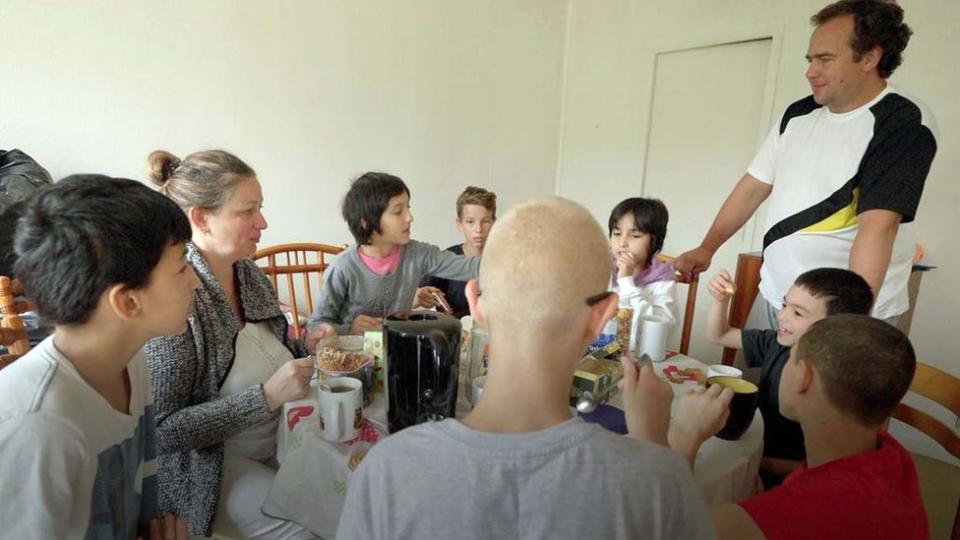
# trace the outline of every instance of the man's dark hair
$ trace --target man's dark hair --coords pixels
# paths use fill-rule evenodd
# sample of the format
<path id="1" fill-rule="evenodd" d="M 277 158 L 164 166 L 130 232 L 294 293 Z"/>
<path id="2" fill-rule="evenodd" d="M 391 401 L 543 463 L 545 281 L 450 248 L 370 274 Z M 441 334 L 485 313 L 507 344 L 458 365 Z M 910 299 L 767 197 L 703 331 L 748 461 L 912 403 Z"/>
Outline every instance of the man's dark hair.
<path id="1" fill-rule="evenodd" d="M 404 193 L 410 195 L 409 189 L 400 178 L 386 173 L 378 172 L 367 172 L 353 181 L 349 190 L 344 199 L 342 207 L 342 215 L 358 245 L 364 245 L 369 244 L 373 233 L 380 233 L 380 221 L 389 204 L 390 199 Z"/>
<path id="2" fill-rule="evenodd" d="M 804 288 L 814 298 L 826 299 L 826 312 L 828 316 L 846 313 L 869 315 L 872 308 L 874 298 L 872 290 L 866 280 L 858 274 L 849 270 L 838 268 L 819 268 L 802 273 L 796 280 L 794 285 Z"/>
<path id="3" fill-rule="evenodd" d="M 915 352 L 907 336 L 889 323 L 863 315 L 844 314 L 828 317 L 814 323 L 797 342 L 795 358 L 812 364 L 821 378 L 827 399 L 835 406 L 867 426 L 878 426 L 890 416 L 909 388 L 916 368 Z"/>
<path id="4" fill-rule="evenodd" d="M 38 193 L 29 201 L 17 228 L 15 238 L 16 261 L 15 270 L 27 296 L 35 305 L 39 314 L 46 322 L 56 325 L 84 324 L 92 316 L 103 292 L 116 283 L 134 289 L 146 286 L 166 247 L 189 240 L 192 233 L 186 215 L 172 200 L 136 181 L 97 175 L 73 175 Z"/>
<path id="5" fill-rule="evenodd" d="M 854 30 L 850 45 L 854 52 L 854 60 L 859 61 L 863 55 L 877 47 L 882 48 L 882 55 L 877 67 L 878 74 L 886 80 L 902 62 L 902 52 L 908 44 L 912 31 L 903 21 L 903 9 L 893 0 L 841 0 L 825 7 L 811 17 L 811 24 L 818 26 L 839 16 L 852 15 L 854 19 Z"/>
<path id="6" fill-rule="evenodd" d="M 650 235 L 651 241 L 650 251 L 644 264 L 649 265 L 655 255 L 661 251 L 665 240 L 669 215 L 668 211 L 663 202 L 657 199 L 635 197 L 626 199 L 617 204 L 611 212 L 608 222 L 608 236 L 611 236 L 619 221 L 625 215 L 632 215 L 637 229 Z"/>

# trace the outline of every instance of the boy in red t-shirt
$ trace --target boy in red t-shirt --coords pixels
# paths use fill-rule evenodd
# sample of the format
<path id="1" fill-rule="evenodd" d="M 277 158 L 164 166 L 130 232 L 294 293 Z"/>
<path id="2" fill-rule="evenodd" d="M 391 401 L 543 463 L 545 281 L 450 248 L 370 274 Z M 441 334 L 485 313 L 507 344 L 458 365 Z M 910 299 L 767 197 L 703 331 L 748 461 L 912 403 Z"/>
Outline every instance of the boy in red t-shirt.
<path id="1" fill-rule="evenodd" d="M 720 538 L 816 538 L 820 539 L 929 538 L 929 529 L 912 458 L 904 448 L 881 428 L 909 388 L 916 365 L 915 354 L 907 337 L 890 324 L 863 315 L 831 316 L 812 325 L 793 349 L 780 381 L 780 409 L 783 415 L 800 423 L 804 433 L 807 463 L 786 478 L 781 486 L 740 503 L 715 506 L 710 510 Z M 732 392 L 715 386 L 682 397 L 669 429 L 669 445 L 689 458 L 692 464 L 700 445 L 723 426 Z M 650 426 L 662 425 L 650 418 L 669 413 L 669 399 L 660 399 L 661 392 L 637 392 L 637 368 L 625 361 L 624 398 L 630 435 L 662 441 Z"/>

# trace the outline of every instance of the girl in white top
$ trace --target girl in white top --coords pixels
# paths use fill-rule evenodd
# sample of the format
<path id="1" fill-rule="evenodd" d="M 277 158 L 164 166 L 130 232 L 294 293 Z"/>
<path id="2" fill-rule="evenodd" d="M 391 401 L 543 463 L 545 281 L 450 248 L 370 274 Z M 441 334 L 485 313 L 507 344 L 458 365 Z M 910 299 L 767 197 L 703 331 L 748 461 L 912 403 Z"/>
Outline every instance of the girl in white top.
<path id="1" fill-rule="evenodd" d="M 658 260 L 656 256 L 661 250 L 664 242 L 669 216 L 667 208 L 659 199 L 629 198 L 618 203 L 611 212 L 608 222 L 610 247 L 615 267 L 610 289 L 620 294 L 620 308 L 632 308 L 634 312 L 631 331 L 631 343 L 636 343 L 640 323 L 645 317 L 671 322 L 671 329 L 678 319 L 677 306 L 677 290 L 674 271 L 671 266 Z"/>

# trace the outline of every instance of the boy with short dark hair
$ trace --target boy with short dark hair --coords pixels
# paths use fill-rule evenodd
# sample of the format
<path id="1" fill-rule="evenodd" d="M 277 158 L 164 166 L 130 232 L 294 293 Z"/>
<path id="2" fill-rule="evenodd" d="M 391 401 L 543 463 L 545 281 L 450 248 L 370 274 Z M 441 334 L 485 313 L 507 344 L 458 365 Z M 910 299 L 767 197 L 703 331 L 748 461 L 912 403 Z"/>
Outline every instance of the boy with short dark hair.
<path id="1" fill-rule="evenodd" d="M 869 315 L 873 300 L 872 292 L 866 281 L 854 272 L 839 268 L 819 268 L 800 274 L 784 299 L 784 306 L 778 313 L 779 328 L 775 330 L 750 329 L 744 330 L 730 327 L 727 320 L 728 303 L 735 289 L 728 273 L 724 270 L 709 283 L 708 289 L 715 300 L 708 315 L 707 336 L 712 342 L 726 347 L 743 350 L 744 359 L 748 367 L 762 369 L 759 381 L 759 408 L 764 420 L 764 456 L 761 462 L 760 475 L 768 489 L 777 485 L 791 472 L 802 465 L 805 456 L 803 434 L 799 424 L 784 417 L 779 411 L 778 394 L 781 374 L 789 357 L 791 347 L 812 324 L 828 316 L 846 313 Z"/>
<path id="2" fill-rule="evenodd" d="M 76 175 L 65 179 L 32 198 L 16 230 L 16 274 L 41 317 L 53 326 L 55 333 L 0 373 L 0 460 L 8 474 L 0 485 L 0 522 L 4 523 L 3 535 L 19 538 L 129 538 L 159 535 L 153 406 L 149 374 L 141 349 L 149 338 L 183 332 L 198 279 L 183 256 L 191 231 L 185 215 L 173 202 L 136 181 L 96 175 Z M 171 537 L 186 537 L 186 524 L 167 515 L 162 526 Z"/>
<path id="3" fill-rule="evenodd" d="M 864 315 L 834 315 L 813 324 L 792 349 L 780 382 L 780 408 L 783 415 L 798 422 L 804 430 L 807 461 L 784 480 L 782 485 L 740 503 L 711 507 L 711 513 L 721 539 L 758 539 L 763 538 L 872 539 L 876 538 L 927 539 L 930 534 L 912 456 L 882 428 L 909 388 L 916 368 L 915 354 L 909 339 L 893 325 Z M 708 389 L 700 388 L 681 398 L 669 429 L 669 445 L 688 457 L 692 464 L 701 443 L 723 427 L 732 392 L 715 385 Z M 654 393 L 637 391 L 637 367 L 625 365 L 624 401 L 628 419 L 670 414 L 670 399 L 657 399 Z M 658 436 L 631 429 L 631 434 L 648 438 Z"/>

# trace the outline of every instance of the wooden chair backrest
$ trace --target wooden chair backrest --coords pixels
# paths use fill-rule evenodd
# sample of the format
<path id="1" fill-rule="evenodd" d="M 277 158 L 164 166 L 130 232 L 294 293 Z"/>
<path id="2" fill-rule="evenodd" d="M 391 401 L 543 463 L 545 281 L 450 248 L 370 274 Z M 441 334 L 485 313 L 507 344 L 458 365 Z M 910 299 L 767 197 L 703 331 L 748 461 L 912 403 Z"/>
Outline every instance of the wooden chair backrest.
<path id="1" fill-rule="evenodd" d="M 682 319 L 681 340 L 678 352 L 685 355 L 688 354 L 694 317 L 699 280 L 699 276 L 694 276 L 688 280 L 681 273 L 675 272 L 677 283 L 687 284 L 687 292 L 686 303 Z M 670 263 L 673 261 L 674 257 L 667 255 L 659 254 L 658 259 L 663 262 Z"/>
<path id="2" fill-rule="evenodd" d="M 0 276 L 0 314 L 2 314 L 2 321 L 0 321 L 0 343 L 7 348 L 8 353 L 0 357 L 0 369 L 11 363 L 29 350 L 30 344 L 27 332 L 21 314 L 31 309 L 30 303 L 16 301 L 17 296 L 22 295 L 22 290 L 18 282 L 6 276 Z"/>
<path id="3" fill-rule="evenodd" d="M 944 371 L 924 363 L 918 362 L 910 390 L 943 406 L 960 418 L 960 379 Z M 894 412 L 893 417 L 917 429 L 934 440 L 953 456 L 960 458 L 960 433 L 931 415 L 912 406 L 900 402 Z M 958 500 L 951 538 L 960 540 L 960 500 Z"/>
<path id="4" fill-rule="evenodd" d="M 315 306 L 314 290 L 318 293 L 322 285 L 324 270 L 329 266 L 324 256 L 340 254 L 347 246 L 336 246 L 318 243 L 291 243 L 262 248 L 255 253 L 254 258 L 260 268 L 270 279 L 274 287 L 278 300 L 287 304 L 291 310 L 295 338 L 301 338 L 305 333 L 300 320 L 301 314 L 308 318 Z M 305 297 L 305 302 L 298 301 L 299 292 Z"/>

